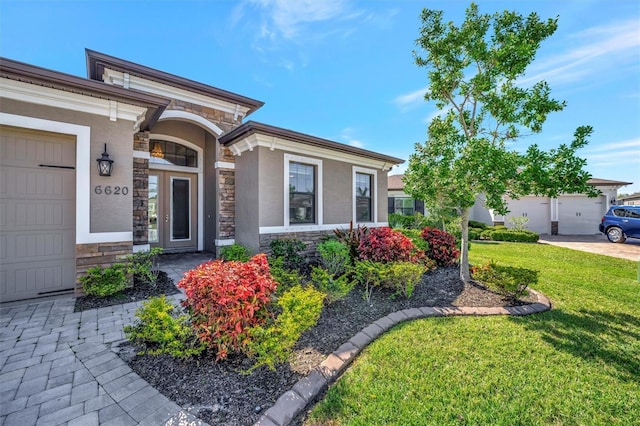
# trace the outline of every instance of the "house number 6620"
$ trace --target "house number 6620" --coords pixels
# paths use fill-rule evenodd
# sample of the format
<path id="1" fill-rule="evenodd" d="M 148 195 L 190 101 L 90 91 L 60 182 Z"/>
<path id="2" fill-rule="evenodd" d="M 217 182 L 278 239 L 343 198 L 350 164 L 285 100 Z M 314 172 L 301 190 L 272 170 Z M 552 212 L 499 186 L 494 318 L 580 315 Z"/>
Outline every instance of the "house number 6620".
<path id="1" fill-rule="evenodd" d="M 96 194 L 115 195 L 127 195 L 129 191 L 129 188 L 125 186 L 122 187 L 118 186 L 112 186 L 108 185 L 103 187 L 102 185 L 98 185 L 94 187 L 94 191 Z"/>

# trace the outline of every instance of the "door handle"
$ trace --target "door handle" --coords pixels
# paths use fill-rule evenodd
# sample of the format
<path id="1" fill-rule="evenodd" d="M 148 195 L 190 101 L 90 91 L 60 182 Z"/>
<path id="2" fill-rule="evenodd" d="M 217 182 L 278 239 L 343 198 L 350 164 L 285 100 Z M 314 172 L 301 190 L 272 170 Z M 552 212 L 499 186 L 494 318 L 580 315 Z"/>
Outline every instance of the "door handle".
<path id="1" fill-rule="evenodd" d="M 169 216 L 167 213 L 165 216 L 165 223 L 168 223 L 169 221 Z"/>

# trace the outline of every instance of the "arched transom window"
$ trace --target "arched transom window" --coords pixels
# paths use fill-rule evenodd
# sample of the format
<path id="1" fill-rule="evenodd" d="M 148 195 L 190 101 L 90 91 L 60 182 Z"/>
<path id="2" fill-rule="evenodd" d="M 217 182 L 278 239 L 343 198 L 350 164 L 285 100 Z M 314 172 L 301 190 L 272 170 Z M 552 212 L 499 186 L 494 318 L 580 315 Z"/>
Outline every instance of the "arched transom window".
<path id="1" fill-rule="evenodd" d="M 191 167 L 198 167 L 198 156 L 195 150 L 174 142 L 159 140 L 150 140 L 150 163 Z"/>

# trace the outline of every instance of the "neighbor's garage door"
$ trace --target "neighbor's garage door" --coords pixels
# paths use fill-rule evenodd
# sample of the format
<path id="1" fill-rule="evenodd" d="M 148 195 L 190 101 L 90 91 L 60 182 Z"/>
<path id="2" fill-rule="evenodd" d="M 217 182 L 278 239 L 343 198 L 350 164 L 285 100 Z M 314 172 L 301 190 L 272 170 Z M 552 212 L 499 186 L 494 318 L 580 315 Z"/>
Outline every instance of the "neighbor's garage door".
<path id="1" fill-rule="evenodd" d="M 10 301 L 50 295 L 75 288 L 75 140 L 70 136 L 31 131 L 4 126 L 0 126 L 0 301 Z"/>
<path id="2" fill-rule="evenodd" d="M 505 224 L 508 228 L 513 226 L 511 218 L 521 216 L 527 218 L 525 229 L 541 234 L 550 234 L 550 208 L 549 199 L 545 197 L 526 196 L 516 200 L 508 200 L 508 207 L 510 211 L 505 218 Z"/>
<path id="3" fill-rule="evenodd" d="M 591 198 L 584 196 L 562 196 L 558 198 L 558 233 L 562 235 L 581 234 L 595 234 L 599 233 L 598 226 L 606 210 L 606 197 L 602 196 Z"/>

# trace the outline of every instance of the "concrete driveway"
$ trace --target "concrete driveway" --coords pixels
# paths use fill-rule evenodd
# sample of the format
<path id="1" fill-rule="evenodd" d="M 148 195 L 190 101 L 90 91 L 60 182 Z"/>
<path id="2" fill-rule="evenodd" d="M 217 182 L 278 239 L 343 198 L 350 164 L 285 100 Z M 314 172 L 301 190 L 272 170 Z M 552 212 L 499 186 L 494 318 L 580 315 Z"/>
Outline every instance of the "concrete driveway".
<path id="1" fill-rule="evenodd" d="M 640 239 L 628 239 L 622 244 L 617 244 L 609 242 L 604 234 L 599 234 L 595 235 L 540 235 L 539 243 L 554 245 L 581 251 L 621 258 L 636 261 L 640 261 Z"/>

